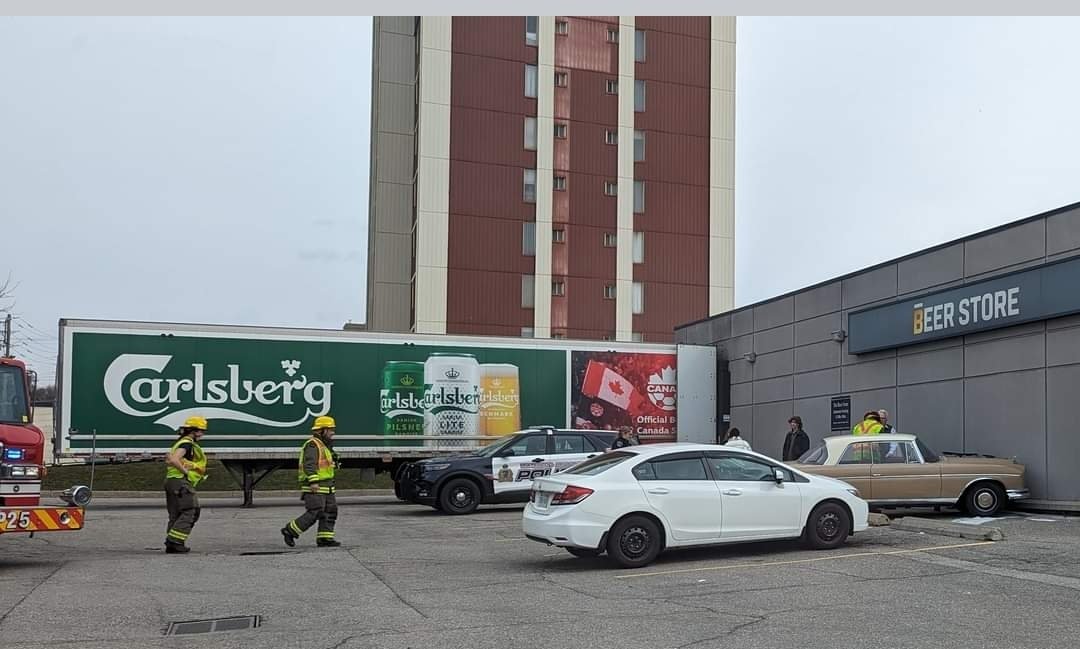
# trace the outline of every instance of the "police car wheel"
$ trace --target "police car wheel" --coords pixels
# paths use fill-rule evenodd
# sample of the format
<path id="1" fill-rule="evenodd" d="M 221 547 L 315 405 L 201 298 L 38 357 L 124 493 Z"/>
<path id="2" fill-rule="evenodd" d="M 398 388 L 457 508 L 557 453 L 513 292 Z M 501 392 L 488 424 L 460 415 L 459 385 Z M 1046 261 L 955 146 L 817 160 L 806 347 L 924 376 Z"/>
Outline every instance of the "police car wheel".
<path id="1" fill-rule="evenodd" d="M 567 547 L 566 550 L 575 557 L 580 558 L 593 558 L 600 555 L 600 550 L 596 549 L 583 548 L 571 547 Z"/>
<path id="2" fill-rule="evenodd" d="M 466 478 L 458 478 L 449 481 L 440 492 L 438 501 L 442 511 L 455 515 L 469 514 L 475 511 L 480 503 L 481 495 L 479 488 L 474 482 Z"/>

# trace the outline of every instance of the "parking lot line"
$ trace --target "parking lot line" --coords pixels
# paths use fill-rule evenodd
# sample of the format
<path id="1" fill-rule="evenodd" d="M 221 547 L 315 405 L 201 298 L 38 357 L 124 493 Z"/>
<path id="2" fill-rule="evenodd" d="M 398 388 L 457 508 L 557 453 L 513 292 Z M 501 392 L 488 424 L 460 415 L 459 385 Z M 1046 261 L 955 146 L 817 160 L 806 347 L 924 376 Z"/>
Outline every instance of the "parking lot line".
<path id="1" fill-rule="evenodd" d="M 981 541 L 977 542 L 899 550 L 885 551 L 856 552 L 839 555 L 830 555 L 805 559 L 754 563 L 746 563 L 716 566 L 710 566 L 621 575 L 617 575 L 615 579 L 628 579 L 664 575 L 744 568 L 750 568 L 800 564 L 860 557 L 895 555 L 988 545 L 997 543 L 993 541 Z"/>

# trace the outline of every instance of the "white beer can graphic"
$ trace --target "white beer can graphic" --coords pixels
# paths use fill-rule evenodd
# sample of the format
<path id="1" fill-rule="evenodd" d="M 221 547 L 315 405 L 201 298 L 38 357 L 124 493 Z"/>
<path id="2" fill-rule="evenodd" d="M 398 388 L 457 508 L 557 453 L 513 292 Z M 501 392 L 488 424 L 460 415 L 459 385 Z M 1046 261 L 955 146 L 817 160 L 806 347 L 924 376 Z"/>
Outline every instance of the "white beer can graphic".
<path id="1" fill-rule="evenodd" d="M 466 354 L 433 353 L 424 363 L 425 396 L 424 401 L 424 435 L 431 436 L 480 435 L 480 366 L 474 356 Z M 426 447 L 442 449 L 459 448 L 480 445 L 479 440 L 433 440 L 427 440 Z"/>

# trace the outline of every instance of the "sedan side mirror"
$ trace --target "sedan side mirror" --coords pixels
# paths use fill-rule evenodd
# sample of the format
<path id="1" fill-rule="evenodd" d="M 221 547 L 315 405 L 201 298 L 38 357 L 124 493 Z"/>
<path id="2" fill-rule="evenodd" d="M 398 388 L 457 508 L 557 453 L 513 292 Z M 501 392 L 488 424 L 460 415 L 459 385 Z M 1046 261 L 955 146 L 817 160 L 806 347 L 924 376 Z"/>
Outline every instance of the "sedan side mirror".
<path id="1" fill-rule="evenodd" d="M 776 468 L 774 470 L 774 475 L 776 484 L 781 485 L 784 481 L 784 473 L 782 469 Z"/>

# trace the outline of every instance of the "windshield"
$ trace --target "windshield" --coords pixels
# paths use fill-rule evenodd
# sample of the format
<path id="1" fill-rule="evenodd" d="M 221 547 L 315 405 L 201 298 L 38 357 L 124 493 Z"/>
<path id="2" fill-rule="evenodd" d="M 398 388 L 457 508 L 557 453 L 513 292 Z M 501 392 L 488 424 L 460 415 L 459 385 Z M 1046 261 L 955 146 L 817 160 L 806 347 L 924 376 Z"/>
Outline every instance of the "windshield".
<path id="1" fill-rule="evenodd" d="M 515 434 L 478 449 L 472 454 L 479 457 L 494 457 L 501 449 L 510 444 L 514 443 L 514 441 L 520 438 L 521 434 Z"/>
<path id="2" fill-rule="evenodd" d="M 930 463 L 938 462 L 940 460 L 940 456 L 920 439 L 916 438 L 916 442 L 925 462 Z"/>
<path id="3" fill-rule="evenodd" d="M 23 372 L 19 367 L 0 364 L 0 422 L 9 423 L 28 423 L 28 412 Z"/>
<path id="4" fill-rule="evenodd" d="M 824 465 L 824 464 L 828 457 L 827 449 L 824 443 L 822 443 L 817 446 L 809 450 L 798 459 L 798 463 L 814 465 Z"/>
<path id="5" fill-rule="evenodd" d="M 564 474 L 583 475 L 597 475 L 622 462 L 635 456 L 635 453 L 620 451 L 614 451 L 587 460 L 570 468 L 563 472 Z"/>

